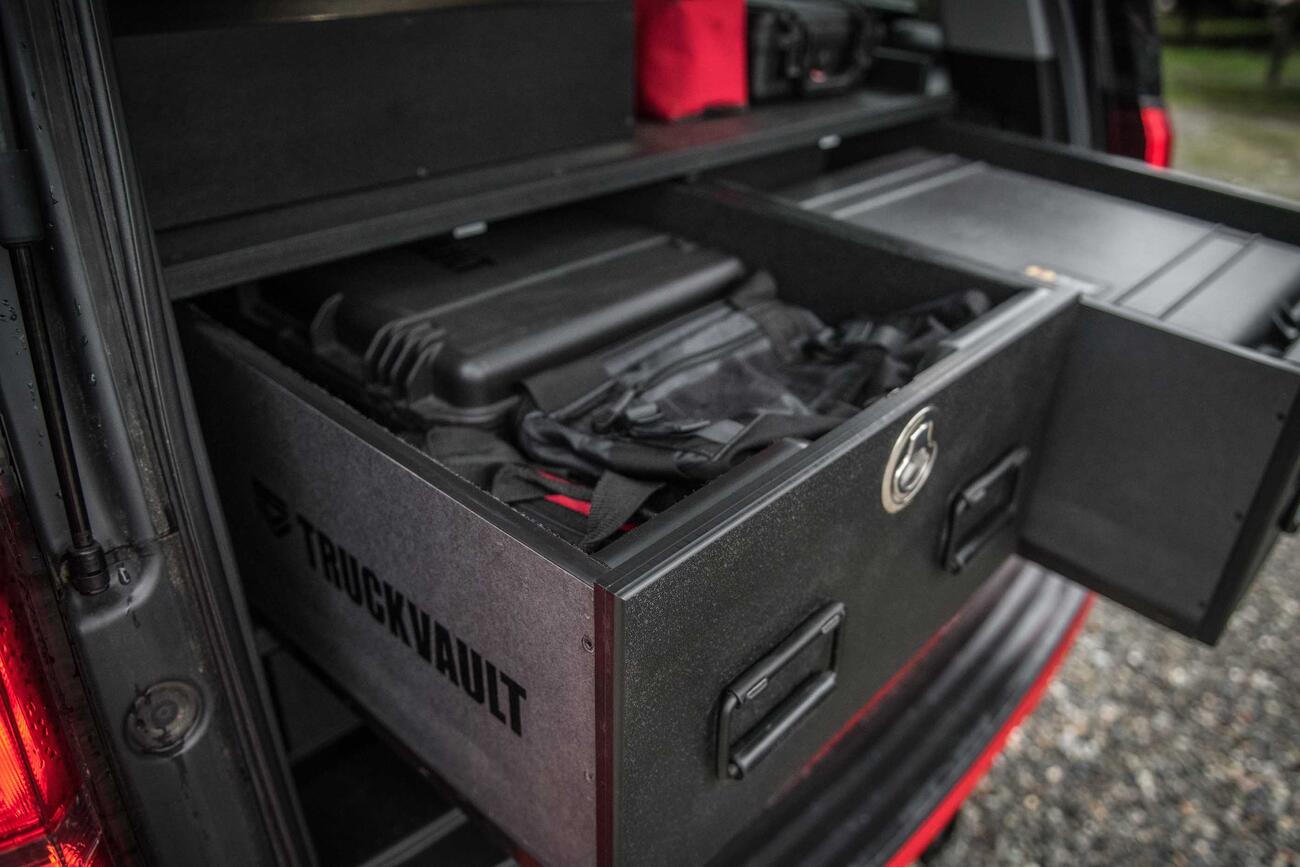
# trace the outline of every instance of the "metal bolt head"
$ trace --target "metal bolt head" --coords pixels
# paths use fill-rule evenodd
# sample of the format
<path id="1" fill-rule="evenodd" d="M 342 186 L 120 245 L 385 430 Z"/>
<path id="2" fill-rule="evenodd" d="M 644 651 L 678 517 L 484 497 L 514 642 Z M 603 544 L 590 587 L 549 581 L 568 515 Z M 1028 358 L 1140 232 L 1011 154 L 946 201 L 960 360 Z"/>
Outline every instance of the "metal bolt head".
<path id="1" fill-rule="evenodd" d="M 182 746 L 201 718 L 203 707 L 202 696 L 198 689 L 187 681 L 169 680 L 156 683 L 137 695 L 127 715 L 125 731 L 128 742 L 141 753 L 160 754 L 174 751 Z"/>

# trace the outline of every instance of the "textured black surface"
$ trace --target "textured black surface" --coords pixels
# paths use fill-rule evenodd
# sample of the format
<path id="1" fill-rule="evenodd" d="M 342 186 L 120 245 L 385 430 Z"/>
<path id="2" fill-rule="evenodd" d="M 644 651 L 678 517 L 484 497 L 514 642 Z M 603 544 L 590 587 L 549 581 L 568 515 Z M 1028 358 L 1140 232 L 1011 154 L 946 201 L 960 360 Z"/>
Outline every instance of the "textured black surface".
<path id="1" fill-rule="evenodd" d="M 590 630 L 591 587 L 559 564 L 596 564 L 215 323 L 188 316 L 189 366 L 200 395 L 202 419 L 250 601 L 291 642 L 395 737 L 493 821 L 544 861 L 579 864 L 590 860 L 593 823 L 594 666 L 581 638 Z M 455 661 L 497 674 L 460 674 Z"/>
<path id="2" fill-rule="evenodd" d="M 778 194 L 808 209 L 870 231 L 925 245 L 1008 273 L 1063 285 L 1077 285 L 1089 292 L 1214 338 L 1242 345 L 1254 345 L 1268 336 L 1277 307 L 1300 299 L 1300 250 L 1170 211 L 1093 191 L 1086 182 L 1077 186 L 921 148 L 910 148 L 782 188 Z"/>
<path id="3" fill-rule="evenodd" d="M 850 716 L 952 614 L 1012 548 L 1014 531 L 1005 532 L 959 577 L 944 572 L 936 552 L 949 496 L 1015 445 L 1036 445 L 1069 324 L 1070 298 L 1043 295 L 987 345 L 950 360 L 791 460 L 786 478 L 714 516 L 684 547 L 685 557 L 654 565 L 632 563 L 615 589 L 624 600 L 621 622 L 621 760 L 618 766 L 618 855 L 625 864 L 689 864 L 709 855 L 722 839 L 740 830 L 814 750 Z M 721 690 L 822 603 L 844 601 L 848 617 L 842 629 L 838 688 L 808 720 L 741 782 L 721 782 L 714 773 L 713 734 Z M 914 412 L 930 404 L 937 409 L 938 462 L 922 494 L 902 512 L 890 515 L 881 506 L 881 476 L 894 439 Z"/>
<path id="4" fill-rule="evenodd" d="M 1031 564 L 1012 559 L 983 585 L 940 636 L 867 714 L 844 732 L 836 745 L 802 773 L 800 782 L 727 847 L 712 865 L 835 867 L 846 864 L 877 865 L 893 854 L 961 777 L 1024 696 L 1079 615 L 1087 594 L 1080 588 Z"/>
<path id="5" fill-rule="evenodd" d="M 880 167 L 872 163 L 831 173 L 800 187 L 782 191 L 782 195 L 835 218 L 928 245 L 1019 275 L 1032 265 L 1096 285 L 1098 289 L 1126 290 L 1200 239 L 1211 227 L 1201 222 L 1045 180 L 931 152 L 914 151 L 914 163 L 901 167 L 892 159 Z"/>
<path id="6" fill-rule="evenodd" d="M 1070 575 L 1184 632 L 1213 640 L 1275 534 L 1277 511 L 1293 490 L 1297 458 L 1291 420 L 1300 383 L 1300 370 L 1159 328 L 1108 307 L 1083 307 L 1060 385 L 1041 473 L 1028 506 L 1025 534 L 1028 550 Z"/>
<path id="7" fill-rule="evenodd" d="M 133 148 L 155 228 L 170 227 L 553 151 L 613 141 L 631 136 L 633 71 L 632 4 L 624 0 L 534 4 L 455 4 L 429 10 L 289 22 L 253 21 L 120 36 L 113 43 L 120 87 Z"/>

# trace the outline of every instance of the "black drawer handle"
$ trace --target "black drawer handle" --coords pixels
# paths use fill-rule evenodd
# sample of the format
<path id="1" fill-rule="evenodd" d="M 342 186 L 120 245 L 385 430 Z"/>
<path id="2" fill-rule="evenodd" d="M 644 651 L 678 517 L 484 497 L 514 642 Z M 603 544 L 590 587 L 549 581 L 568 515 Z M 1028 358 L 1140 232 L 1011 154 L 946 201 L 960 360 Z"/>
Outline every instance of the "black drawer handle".
<path id="1" fill-rule="evenodd" d="M 972 481 L 953 498 L 946 523 L 942 532 L 940 557 L 945 569 L 954 574 L 960 573 L 971 560 L 1008 525 L 1013 522 L 1017 514 L 1025 466 L 1029 457 L 1029 449 L 1019 446 L 1006 454 L 991 468 Z"/>
<path id="2" fill-rule="evenodd" d="M 832 692 L 836 684 L 835 666 L 838 652 L 839 631 L 845 616 L 843 603 L 830 603 L 813 614 L 775 648 L 752 666 L 724 690 L 719 713 L 717 737 L 718 774 L 721 779 L 740 780 L 756 765 L 772 752 L 775 747 Z M 763 693 L 773 677 L 808 647 L 825 636 L 829 636 L 831 648 L 825 667 L 811 674 L 776 707 L 733 744 L 731 730 L 736 711 Z"/>

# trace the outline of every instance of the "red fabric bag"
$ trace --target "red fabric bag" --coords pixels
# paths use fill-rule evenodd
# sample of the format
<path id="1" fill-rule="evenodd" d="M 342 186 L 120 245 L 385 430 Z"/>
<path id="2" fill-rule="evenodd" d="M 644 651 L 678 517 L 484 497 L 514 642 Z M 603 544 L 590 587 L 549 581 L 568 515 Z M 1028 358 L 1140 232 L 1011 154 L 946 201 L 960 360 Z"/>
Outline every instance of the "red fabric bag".
<path id="1" fill-rule="evenodd" d="M 637 82 L 639 111 L 649 117 L 670 120 L 698 114 L 708 109 L 744 107 L 747 101 L 746 12 L 745 0 L 635 0 L 635 22 L 637 38 Z"/>

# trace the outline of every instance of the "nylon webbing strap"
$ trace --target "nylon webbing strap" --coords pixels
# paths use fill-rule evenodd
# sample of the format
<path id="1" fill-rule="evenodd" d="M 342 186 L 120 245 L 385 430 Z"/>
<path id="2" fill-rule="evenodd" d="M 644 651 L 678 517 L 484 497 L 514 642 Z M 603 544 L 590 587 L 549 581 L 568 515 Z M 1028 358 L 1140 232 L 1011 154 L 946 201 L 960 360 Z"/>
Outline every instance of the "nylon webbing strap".
<path id="1" fill-rule="evenodd" d="M 651 496 L 662 487 L 662 483 L 633 479 L 615 472 L 607 471 L 600 478 L 593 493 L 586 534 L 579 544 L 585 550 L 591 550 L 616 532 L 633 518 Z"/>
<path id="2" fill-rule="evenodd" d="M 766 335 L 776 356 L 783 362 L 797 361 L 801 357 L 804 341 L 811 336 L 808 325 L 808 320 L 798 309 L 782 303 L 777 299 L 775 282 L 767 272 L 756 272 L 731 298 L 732 305 L 750 317 Z"/>
<path id="3" fill-rule="evenodd" d="M 558 477 L 542 477 L 535 468 L 517 464 L 506 464 L 501 467 L 493 478 L 490 493 L 507 504 L 542 498 L 551 493 L 556 493 L 583 499 L 590 496 L 590 487 L 577 483 L 571 483 Z"/>
<path id="4" fill-rule="evenodd" d="M 490 492 L 501 501 L 511 504 L 543 499 L 549 494 L 561 494 L 580 500 L 590 497 L 590 511 L 587 517 L 585 533 L 578 545 L 584 550 L 593 550 L 635 518 L 648 499 L 662 487 L 662 483 L 634 479 L 609 470 L 602 474 L 594 489 L 553 476 L 541 475 L 536 468 L 512 464 L 501 466 L 494 478 Z"/>

